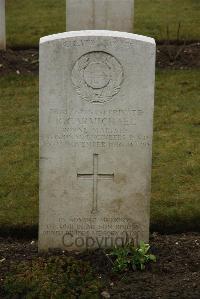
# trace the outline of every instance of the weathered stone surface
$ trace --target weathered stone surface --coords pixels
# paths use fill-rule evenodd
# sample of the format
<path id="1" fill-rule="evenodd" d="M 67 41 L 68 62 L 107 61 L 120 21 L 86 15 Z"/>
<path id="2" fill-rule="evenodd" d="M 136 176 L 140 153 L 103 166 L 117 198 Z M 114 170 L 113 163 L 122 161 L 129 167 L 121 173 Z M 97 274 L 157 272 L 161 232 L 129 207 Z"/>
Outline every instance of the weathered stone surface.
<path id="1" fill-rule="evenodd" d="M 107 31 L 78 31 L 48 36 L 41 39 L 40 44 L 40 210 L 39 249 L 60 248 L 67 250 L 104 247 L 108 247 L 132 241 L 136 243 L 140 240 L 148 241 L 149 235 L 149 213 L 153 115 L 154 101 L 155 43 L 153 39 L 133 34 Z"/>
<path id="2" fill-rule="evenodd" d="M 67 31 L 86 30 L 109 30 L 129 32 L 133 32 L 134 7 L 134 0 L 67 0 L 67 14 L 66 12 L 67 20 Z"/>
<path id="3" fill-rule="evenodd" d="M 5 50 L 6 48 L 6 33 L 5 16 L 5 0 L 0 0 L 0 49 L 1 49 Z"/>

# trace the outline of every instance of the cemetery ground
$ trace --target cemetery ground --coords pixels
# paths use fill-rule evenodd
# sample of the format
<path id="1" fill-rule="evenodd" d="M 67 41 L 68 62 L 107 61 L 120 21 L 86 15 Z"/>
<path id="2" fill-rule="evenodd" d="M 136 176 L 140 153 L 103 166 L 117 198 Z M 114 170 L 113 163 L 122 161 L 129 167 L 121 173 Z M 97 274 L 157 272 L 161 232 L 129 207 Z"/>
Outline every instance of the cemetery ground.
<path id="1" fill-rule="evenodd" d="M 80 255 L 74 254 L 61 253 L 61 260 L 46 256 L 38 257 L 37 250 L 38 196 L 38 81 L 37 69 L 32 74 L 11 72 L 5 73 L 0 77 L 2 118 L 1 129 L 2 134 L 1 151 L 1 168 L 0 241 L 0 297 L 5 298 L 4 288 L 5 278 L 10 272 L 11 280 L 7 284 L 10 294 L 14 293 L 19 290 L 19 296 L 10 295 L 10 298 L 23 298 L 23 293 L 32 292 L 32 298 L 49 298 L 48 289 L 54 290 L 54 285 L 49 285 L 51 272 L 62 273 L 69 269 L 68 275 L 56 283 L 62 289 L 64 283 L 67 296 L 62 298 L 99 298 L 103 291 L 107 292 L 114 298 L 199 298 L 200 291 L 199 287 L 200 273 L 199 259 L 200 249 L 199 223 L 200 213 L 199 194 L 200 176 L 198 151 L 199 147 L 199 70 L 195 68 L 179 70 L 157 69 L 156 80 L 156 89 L 152 184 L 151 215 L 151 237 L 150 242 L 153 252 L 157 257 L 157 262 L 148 266 L 144 272 L 126 272 L 122 274 L 114 274 L 111 269 L 112 265 L 104 251 L 86 252 Z M 38 285 L 38 278 L 47 289 L 34 288 L 34 283 Z M 20 264 L 17 277 L 11 266 Z M 47 274 L 44 269 L 46 264 L 53 267 Z M 34 297 L 34 292 L 41 292 L 39 297 Z M 30 278 L 32 285 L 28 285 L 26 277 Z M 164 232 L 166 235 L 158 235 Z M 184 234 L 174 234 L 184 232 Z"/>
<path id="2" fill-rule="evenodd" d="M 102 298 L 101 293 L 115 299 L 123 298 L 146 299 L 171 299 L 175 298 L 180 299 L 199 299 L 200 289 L 200 237 L 198 233 L 173 235 L 159 235 L 154 233 L 151 237 L 150 241 L 152 249 L 151 250 L 157 257 L 157 262 L 147 266 L 146 270 L 133 272 L 129 271 L 122 273 L 114 273 L 112 270 L 112 264 L 110 260 L 103 250 L 91 251 L 86 251 L 83 253 L 68 254 L 67 252 L 56 252 L 38 257 L 37 248 L 37 242 L 24 240 L 0 239 L 0 298 L 42 298 L 40 299 L 53 298 L 60 299 L 82 298 L 89 299 Z M 5 277 L 9 272 L 10 277 L 6 284 L 7 290 L 9 289 L 10 297 L 6 297 L 3 288 L 2 283 Z M 18 275 L 16 275 L 15 267 L 18 267 Z"/>
<path id="3" fill-rule="evenodd" d="M 112 273 L 112 263 L 103 250 L 89 251 L 82 253 L 53 252 L 48 255 L 38 255 L 37 250 L 38 198 L 38 49 L 38 38 L 47 34 L 65 31 L 65 0 L 61 0 L 58 6 L 54 0 L 14 0 L 7 0 L 7 15 L 8 51 L 0 53 L 1 143 L 0 161 L 1 165 L 0 198 L 0 298 L 6 298 L 5 286 L 11 298 L 49 298 L 54 291 L 54 298 L 99 298 L 110 294 L 111 298 L 163 299 L 186 298 L 197 299 L 200 294 L 200 222 L 200 203 L 199 190 L 200 182 L 199 129 L 200 125 L 199 114 L 200 103 L 199 64 L 199 0 L 168 0 L 164 10 L 162 0 L 153 1 L 145 0 L 136 0 L 136 9 L 135 32 L 153 37 L 163 42 L 158 42 L 155 105 L 153 155 L 151 212 L 151 235 L 150 239 L 151 251 L 157 258 L 157 262 L 149 264 L 144 272 L 127 271 L 123 273 Z M 49 19 L 55 20 L 49 23 Z M 179 40 L 191 40 L 183 42 Z M 62 291 L 66 294 L 61 296 Z M 5 279 L 9 274 L 10 278 Z"/>

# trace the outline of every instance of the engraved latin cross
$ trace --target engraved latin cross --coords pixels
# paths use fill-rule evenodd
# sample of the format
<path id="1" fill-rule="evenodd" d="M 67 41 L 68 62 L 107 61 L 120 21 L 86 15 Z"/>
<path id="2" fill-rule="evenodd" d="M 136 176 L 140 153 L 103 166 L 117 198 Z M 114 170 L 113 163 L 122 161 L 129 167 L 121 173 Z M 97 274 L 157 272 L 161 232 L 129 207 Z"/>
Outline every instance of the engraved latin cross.
<path id="1" fill-rule="evenodd" d="M 92 209 L 91 213 L 96 213 L 98 210 L 98 181 L 104 179 L 112 179 L 112 181 L 114 177 L 114 173 L 110 174 L 99 173 L 98 168 L 98 154 L 93 154 L 93 173 L 86 174 L 82 174 L 78 173 L 77 176 L 78 178 L 83 179 L 92 179 L 93 181 L 93 196 Z"/>

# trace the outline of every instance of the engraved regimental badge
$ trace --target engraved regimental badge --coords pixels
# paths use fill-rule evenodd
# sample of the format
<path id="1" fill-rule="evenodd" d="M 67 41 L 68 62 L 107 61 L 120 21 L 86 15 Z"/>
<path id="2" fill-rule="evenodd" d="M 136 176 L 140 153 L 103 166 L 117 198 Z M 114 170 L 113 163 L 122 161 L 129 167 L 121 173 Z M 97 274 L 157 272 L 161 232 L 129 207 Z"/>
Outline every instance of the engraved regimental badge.
<path id="1" fill-rule="evenodd" d="M 85 100 L 92 103 L 101 103 L 109 101 L 119 92 L 123 79 L 123 70 L 122 66 L 117 59 L 113 56 L 105 52 L 99 51 L 94 52 L 90 52 L 80 57 L 75 64 L 72 71 L 72 81 L 75 88 L 80 97 Z"/>

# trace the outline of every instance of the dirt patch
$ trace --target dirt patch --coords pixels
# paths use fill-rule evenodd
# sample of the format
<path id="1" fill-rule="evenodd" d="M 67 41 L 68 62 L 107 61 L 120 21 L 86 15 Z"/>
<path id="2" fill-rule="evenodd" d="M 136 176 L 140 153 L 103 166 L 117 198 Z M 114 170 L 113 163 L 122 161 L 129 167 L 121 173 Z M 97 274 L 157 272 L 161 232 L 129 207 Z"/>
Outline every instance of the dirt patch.
<path id="1" fill-rule="evenodd" d="M 161 68 L 178 69 L 182 69 L 199 68 L 200 66 L 200 42 L 195 43 L 186 45 L 184 44 L 171 44 L 167 42 L 164 42 L 166 43 L 157 46 L 157 67 Z"/>
<path id="2" fill-rule="evenodd" d="M 0 75 L 16 73 L 19 75 L 22 74 L 37 74 L 39 70 L 39 53 L 37 49 L 21 50 L 14 50 L 8 49 L 5 51 L 0 51 Z"/>
<path id="3" fill-rule="evenodd" d="M 124 274 L 113 274 L 111 270 L 112 265 L 110 261 L 103 251 L 99 250 L 90 253 L 72 254 L 78 259 L 89 261 L 97 276 L 101 277 L 103 288 L 100 292 L 105 291 L 109 293 L 111 298 L 120 299 L 120 298 L 149 299 L 171 299 L 175 298 L 180 299 L 200 299 L 200 234 L 196 233 L 192 233 L 176 235 L 159 235 L 154 233 L 151 238 L 150 242 L 152 251 L 157 257 L 157 262 L 151 265 L 143 272 L 128 272 Z M 3 281 L 9 270 L 11 262 L 16 262 L 30 260 L 38 256 L 37 249 L 37 241 L 19 241 L 11 239 L 0 238 L 0 281 Z M 4 298 L 2 291 L 0 285 L 0 298 Z M 61 253 L 68 255 L 67 253 Z"/>
<path id="4" fill-rule="evenodd" d="M 183 69 L 200 68 L 200 42 L 195 42 L 191 44 L 175 44 L 168 42 L 164 42 L 157 45 L 157 67 L 161 68 L 176 69 Z M 39 66 L 39 56 L 38 49 L 15 50 L 9 49 L 6 51 L 0 51 L 0 75 L 12 73 L 23 74 L 38 74 Z"/>

